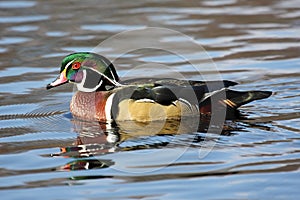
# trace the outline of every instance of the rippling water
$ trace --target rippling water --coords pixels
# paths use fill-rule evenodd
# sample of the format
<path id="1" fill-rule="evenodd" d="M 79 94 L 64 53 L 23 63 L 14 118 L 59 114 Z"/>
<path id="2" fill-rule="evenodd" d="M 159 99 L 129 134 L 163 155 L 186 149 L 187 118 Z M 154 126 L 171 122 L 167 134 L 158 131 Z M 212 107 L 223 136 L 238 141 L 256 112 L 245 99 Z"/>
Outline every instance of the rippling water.
<path id="1" fill-rule="evenodd" d="M 299 196 L 300 136 L 300 56 L 300 3 L 296 0 L 242 1 L 238 0 L 198 1 L 58 1 L 0 1 L 1 19 L 0 58 L 0 192 L 5 199 L 102 199 L 187 199 L 267 199 L 295 199 Z M 64 86 L 47 92 L 44 86 L 57 76 L 61 59 L 70 52 L 83 51 L 91 51 L 101 42 L 122 31 L 137 29 L 145 29 L 147 27 L 163 27 L 183 33 L 203 46 L 216 65 L 223 78 L 236 81 L 241 84 L 233 88 L 239 90 L 272 90 L 275 94 L 267 99 L 249 104 L 240 109 L 248 118 L 225 123 L 229 128 L 222 134 L 207 133 L 203 130 L 176 135 L 169 133 L 154 135 L 152 130 L 131 132 L 126 129 L 120 135 L 98 123 L 74 120 L 69 111 L 69 102 L 73 93 L 73 86 Z M 132 67 L 154 62 L 166 65 L 188 78 L 200 80 L 199 74 L 185 62 L 173 54 L 148 49 L 130 52 L 116 60 L 117 69 L 122 76 L 144 76 L 146 71 L 137 69 L 132 73 Z M 195 50 L 182 35 L 153 35 L 152 39 L 173 43 L 176 48 L 195 63 L 202 63 Z M 113 59 L 117 59 L 115 52 L 129 46 L 124 42 L 101 47 L 98 51 Z M 147 76 L 170 76 L 167 70 L 160 72 L 148 69 Z M 216 72 L 207 68 L 207 77 L 216 77 Z M 134 44 L 140 44 L 143 40 L 137 37 Z"/>

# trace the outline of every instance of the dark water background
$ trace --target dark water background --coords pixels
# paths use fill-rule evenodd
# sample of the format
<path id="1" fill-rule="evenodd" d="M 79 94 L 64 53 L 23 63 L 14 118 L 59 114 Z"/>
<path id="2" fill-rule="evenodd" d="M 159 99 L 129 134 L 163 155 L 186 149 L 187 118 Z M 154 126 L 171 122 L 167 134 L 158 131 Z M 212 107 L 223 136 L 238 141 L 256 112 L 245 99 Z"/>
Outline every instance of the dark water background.
<path id="1" fill-rule="evenodd" d="M 0 1 L 0 25 L 1 29 L 0 46 L 0 186 L 1 199 L 200 199 L 299 199 L 300 161 L 300 5 L 299 0 L 269 0 L 167 1 L 53 1 Z M 249 120 L 240 120 L 230 123 L 235 129 L 224 135 L 210 133 L 196 132 L 174 136 L 126 136 L 123 142 L 117 147 L 111 144 L 106 144 L 99 125 L 91 122 L 82 124 L 73 119 L 69 111 L 69 102 L 73 93 L 73 86 L 66 86 L 50 91 L 45 91 L 45 85 L 56 77 L 61 59 L 70 52 L 83 51 L 90 51 L 101 42 L 121 31 L 152 26 L 168 28 L 186 34 L 204 47 L 215 63 L 223 78 L 240 82 L 234 89 L 245 90 L 272 90 L 275 94 L 267 99 L 249 104 L 240 109 L 248 116 Z M 117 67 L 120 74 L 126 74 L 132 66 L 149 62 L 157 62 L 166 64 L 183 73 L 188 78 L 199 78 L 198 74 L 175 57 L 153 51 L 133 53 L 119 60 Z M 89 147 L 94 155 L 87 157 L 78 154 L 78 148 L 62 155 L 60 147 L 74 147 L 78 137 L 84 138 L 86 143 L 95 145 Z M 176 48 L 186 48 L 183 38 L 170 35 L 166 37 L 154 36 L 159 40 L 173 41 Z M 194 53 L 191 47 L 184 52 L 193 58 Z M 154 70 L 146 72 L 154 77 L 158 72 Z M 115 56 L 107 49 L 106 55 Z M 170 162 L 173 155 L 177 158 Z M 212 142 L 213 148 L 206 141 Z"/>

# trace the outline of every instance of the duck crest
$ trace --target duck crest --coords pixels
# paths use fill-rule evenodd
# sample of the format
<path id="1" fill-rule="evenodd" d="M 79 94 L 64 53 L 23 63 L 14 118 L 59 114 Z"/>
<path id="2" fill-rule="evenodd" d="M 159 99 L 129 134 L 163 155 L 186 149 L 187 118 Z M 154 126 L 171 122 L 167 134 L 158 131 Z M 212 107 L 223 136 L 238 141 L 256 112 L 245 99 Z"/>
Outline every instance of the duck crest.
<path id="1" fill-rule="evenodd" d="M 68 82 L 75 83 L 80 91 L 89 92 L 102 91 L 109 90 L 119 85 L 119 78 L 113 65 L 108 59 L 98 54 L 85 52 L 79 53 L 74 53 L 67 56 L 63 59 L 61 66 L 60 72 L 60 76 L 52 83 L 48 84 L 47 89 L 61 85 Z"/>
<path id="2" fill-rule="evenodd" d="M 68 64 L 69 63 L 79 62 L 83 67 L 87 68 L 94 69 L 94 70 L 104 74 L 110 78 L 115 80 L 118 81 L 119 79 L 115 69 L 112 64 L 108 59 L 103 56 L 94 53 L 88 52 L 82 52 L 80 53 L 74 53 L 67 56 L 63 59 L 61 66 L 60 73 L 63 71 Z"/>

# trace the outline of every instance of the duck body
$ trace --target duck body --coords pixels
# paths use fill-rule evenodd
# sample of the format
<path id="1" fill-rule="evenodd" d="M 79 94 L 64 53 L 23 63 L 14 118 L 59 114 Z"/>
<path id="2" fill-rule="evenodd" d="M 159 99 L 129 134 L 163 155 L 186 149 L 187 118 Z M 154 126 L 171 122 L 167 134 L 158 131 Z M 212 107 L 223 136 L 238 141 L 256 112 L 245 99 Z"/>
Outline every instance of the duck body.
<path id="1" fill-rule="evenodd" d="M 238 113 L 238 107 L 255 100 L 266 98 L 273 93 L 269 91 L 236 91 L 228 89 L 228 87 L 236 85 L 234 81 L 198 81 L 170 79 L 144 78 L 120 81 L 113 65 L 105 58 L 97 54 L 84 52 L 71 54 L 64 58 L 59 77 L 54 81 L 47 85 L 47 89 L 61 85 L 68 82 L 72 82 L 79 85 L 79 89 L 72 98 L 70 105 L 70 110 L 74 117 L 86 120 L 93 120 L 103 122 L 133 121 L 146 123 L 148 122 L 173 119 L 180 120 L 184 117 L 199 117 L 202 115 L 210 115 L 214 112 L 226 112 L 225 117 L 229 119 L 237 117 Z"/>
<path id="2" fill-rule="evenodd" d="M 130 121 L 145 122 L 162 120 L 171 119 L 179 119 L 183 116 L 190 116 L 200 114 L 196 106 L 196 105 L 191 109 L 183 102 L 176 100 L 172 104 L 168 105 L 163 105 L 152 101 L 147 99 L 136 100 L 132 99 L 125 99 L 121 101 L 114 99 L 115 95 L 114 93 L 104 92 L 87 93 L 81 92 L 77 92 L 73 97 L 71 101 L 70 108 L 71 113 L 77 118 L 87 120 L 91 120 L 103 122 L 120 121 Z M 114 103 L 117 107 L 111 107 Z"/>
<path id="3" fill-rule="evenodd" d="M 117 121 L 130 121 L 145 122 L 172 119 L 179 119 L 184 116 L 194 116 L 199 115 L 199 111 L 197 103 L 192 103 L 184 99 L 177 99 L 172 92 L 168 88 L 159 86 L 158 87 L 142 86 L 127 86 L 108 91 L 99 91 L 90 93 L 77 91 L 72 98 L 70 106 L 71 113 L 76 117 L 87 120 L 95 120 L 104 122 Z M 166 92 L 160 95 L 158 92 Z"/>

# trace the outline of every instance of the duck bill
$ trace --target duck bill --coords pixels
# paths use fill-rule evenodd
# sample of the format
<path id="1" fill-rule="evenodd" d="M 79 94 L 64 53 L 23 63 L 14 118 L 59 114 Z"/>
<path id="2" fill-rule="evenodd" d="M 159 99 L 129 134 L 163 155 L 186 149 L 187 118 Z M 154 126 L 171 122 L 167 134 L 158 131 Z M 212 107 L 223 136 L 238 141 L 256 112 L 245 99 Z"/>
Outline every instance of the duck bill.
<path id="1" fill-rule="evenodd" d="M 64 84 L 69 82 L 69 81 L 65 76 L 63 72 L 55 79 L 55 80 L 46 86 L 47 91 L 48 90 L 54 87 L 56 87 Z"/>

